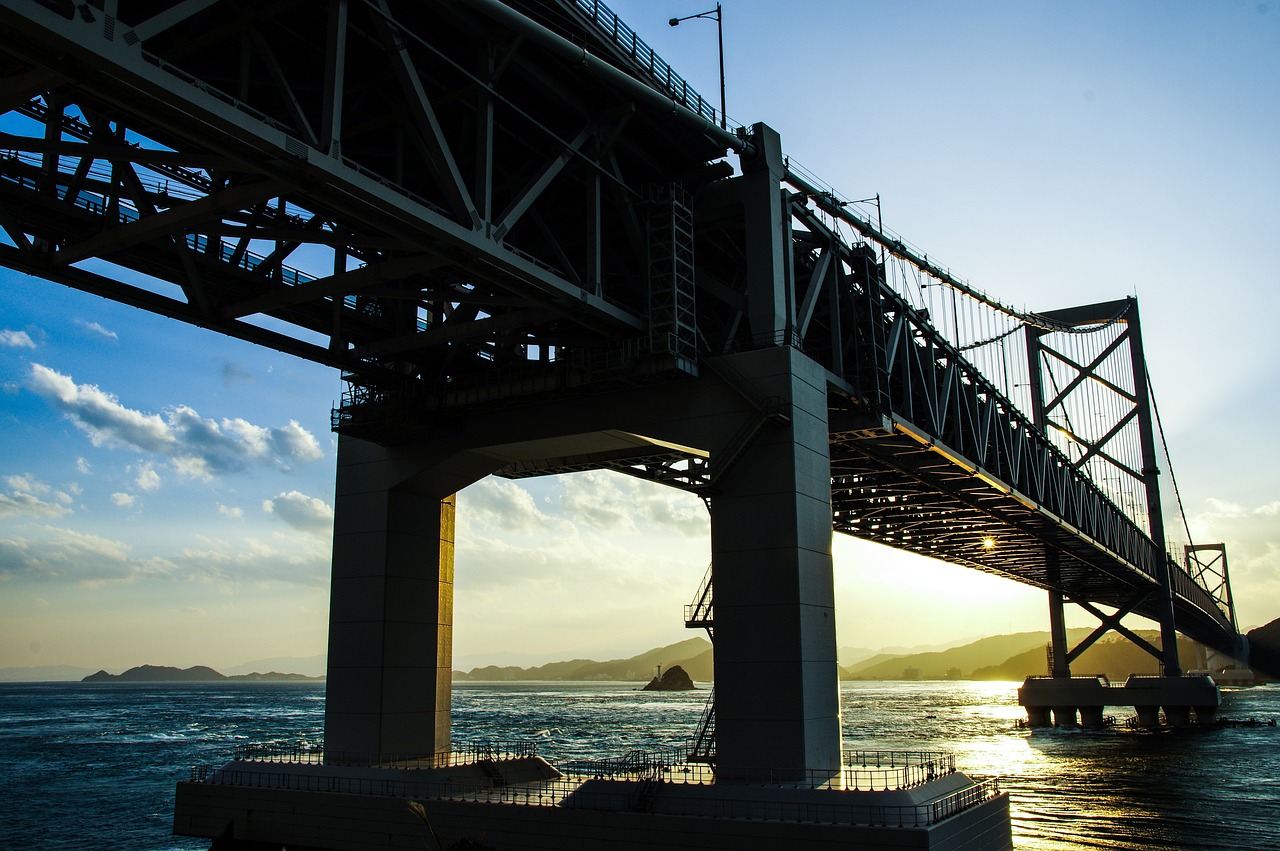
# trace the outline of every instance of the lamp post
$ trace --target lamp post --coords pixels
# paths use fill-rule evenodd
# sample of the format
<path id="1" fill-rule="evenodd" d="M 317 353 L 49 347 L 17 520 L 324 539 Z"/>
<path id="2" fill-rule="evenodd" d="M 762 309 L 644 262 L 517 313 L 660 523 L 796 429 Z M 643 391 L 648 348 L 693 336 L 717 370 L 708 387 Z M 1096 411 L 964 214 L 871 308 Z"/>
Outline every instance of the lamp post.
<path id="1" fill-rule="evenodd" d="M 674 17 L 669 20 L 669 25 L 673 27 L 677 26 L 684 21 L 694 19 L 714 19 L 717 24 L 720 84 L 720 128 L 727 130 L 727 116 L 725 108 L 725 85 L 724 62 L 722 18 L 721 4 L 717 2 L 715 8 L 698 14 L 681 17 Z"/>

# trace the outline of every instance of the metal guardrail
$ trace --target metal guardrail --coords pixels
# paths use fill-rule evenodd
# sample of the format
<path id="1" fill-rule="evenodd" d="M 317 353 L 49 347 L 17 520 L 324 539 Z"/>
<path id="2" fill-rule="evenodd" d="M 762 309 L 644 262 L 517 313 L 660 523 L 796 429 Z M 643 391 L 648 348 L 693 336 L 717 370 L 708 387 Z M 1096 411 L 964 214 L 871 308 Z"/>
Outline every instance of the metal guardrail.
<path id="1" fill-rule="evenodd" d="M 801 787 L 866 791 L 887 791 L 913 788 L 956 771 L 954 755 L 941 752 L 881 751 L 846 751 L 842 757 L 843 766 L 834 778 L 829 770 L 804 772 L 769 770 L 735 772 L 735 783 L 750 785 L 784 784 Z M 321 746 L 264 744 L 236 746 L 232 755 L 235 761 L 282 765 L 341 765 L 345 767 L 384 768 L 406 771 L 425 770 L 471 764 L 481 761 L 503 761 L 537 756 L 535 741 L 502 742 L 478 741 L 458 743 L 451 752 L 431 755 L 357 754 L 326 754 Z M 587 779 L 634 779 L 661 776 L 665 781 L 707 786 L 717 780 L 714 766 L 688 762 L 688 744 L 650 751 L 634 750 L 613 758 L 559 762 L 557 768 L 580 783 Z M 192 769 L 192 781 L 207 783 L 212 776 L 253 770 L 238 767 L 218 769 L 200 765 Z"/>
<path id="2" fill-rule="evenodd" d="M 382 777 L 353 777 L 302 771 L 236 768 L 212 769 L 201 767 L 192 770 L 191 782 L 215 785 L 421 799 L 626 811 L 633 809 L 639 776 L 633 782 L 616 784 L 616 789 L 591 782 L 599 778 L 571 776 L 511 785 Z M 912 805 L 885 805 L 862 803 L 852 797 L 842 800 L 837 789 L 830 797 L 805 800 L 764 799 L 723 793 L 713 798 L 684 799 L 679 797 L 664 799 L 660 812 L 670 815 L 690 815 L 770 821 L 915 828 L 933 825 L 1001 795 L 998 779 L 992 779 L 928 803 Z M 664 787 L 687 783 L 673 767 L 647 775 L 643 780 L 653 785 L 649 799 L 658 799 Z"/>
<path id="3" fill-rule="evenodd" d="M 691 111 L 715 123 L 719 123 L 722 117 L 717 109 L 709 103 L 682 77 L 609 8 L 598 0 L 571 0 L 581 13 L 593 24 L 597 32 L 609 38 L 613 44 L 634 61 L 663 92 Z"/>
<path id="4" fill-rule="evenodd" d="M 452 751 L 435 754 L 394 754 L 355 752 L 327 752 L 322 745 L 269 743 L 237 745 L 233 750 L 232 760 L 298 765 L 340 764 L 346 766 L 375 767 L 423 770 L 467 764 L 482 760 L 508 760 L 537 756 L 537 743 L 533 741 L 503 741 L 479 740 L 454 743 Z"/>

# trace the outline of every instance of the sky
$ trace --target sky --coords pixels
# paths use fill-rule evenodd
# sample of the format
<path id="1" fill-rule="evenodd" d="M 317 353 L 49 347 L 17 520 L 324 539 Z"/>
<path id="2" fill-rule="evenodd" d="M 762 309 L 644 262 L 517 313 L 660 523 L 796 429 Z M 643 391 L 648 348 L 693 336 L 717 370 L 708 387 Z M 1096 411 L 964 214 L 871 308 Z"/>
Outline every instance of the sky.
<path id="1" fill-rule="evenodd" d="M 1138 296 L 1151 378 L 1194 540 L 1226 543 L 1242 628 L 1280 618 L 1280 452 L 1277 448 L 1280 281 L 1280 3 L 1161 1 L 1059 3 L 793 0 L 725 0 L 723 14 L 728 115 L 738 124 L 767 123 L 780 132 L 787 155 L 850 199 L 880 194 L 885 225 L 976 286 L 1020 307 L 1040 310 Z M 335 371 L 5 270 L 0 272 L 0 667 L 68 665 L 117 671 L 139 664 L 234 666 L 266 657 L 316 655 L 325 652 L 335 447 L 328 414 L 343 388 Z M 698 498 L 616 474 L 583 473 L 546 480 L 483 480 L 459 494 L 454 666 L 628 656 L 689 637 L 681 618 L 710 561 L 707 512 Z M 988 634 L 1048 629 L 1046 596 L 1035 589 L 838 536 L 833 543 L 839 645 L 873 648 L 947 643 Z M 711 102 L 718 98 L 715 24 L 704 19 L 669 28 L 667 18 L 704 11 L 711 3 L 613 0 L 612 9 Z M 1072 611 L 1069 623 L 1092 626 L 1092 619 Z"/>

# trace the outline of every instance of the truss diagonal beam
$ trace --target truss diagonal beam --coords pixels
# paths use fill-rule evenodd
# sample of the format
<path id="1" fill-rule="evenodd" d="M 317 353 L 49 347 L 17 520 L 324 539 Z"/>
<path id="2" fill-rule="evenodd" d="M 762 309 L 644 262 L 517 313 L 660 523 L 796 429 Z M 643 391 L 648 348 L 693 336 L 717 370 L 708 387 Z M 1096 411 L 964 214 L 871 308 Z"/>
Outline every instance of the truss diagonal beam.
<path id="1" fill-rule="evenodd" d="M 448 261 L 431 254 L 420 254 L 376 262 L 354 269 L 293 286 L 281 287 L 259 296 L 236 303 L 223 309 L 221 314 L 224 319 L 235 319 L 258 313 L 267 313 L 276 308 L 355 293 L 378 284 L 401 280 L 447 265 Z"/>
<path id="2" fill-rule="evenodd" d="M 190 226 L 206 221 L 224 211 L 239 209 L 276 196 L 289 187 L 282 181 L 266 180 L 214 192 L 203 198 L 182 203 L 164 211 L 147 213 L 135 220 L 107 228 L 92 236 L 66 246 L 56 253 L 56 261 L 64 265 L 70 265 L 90 257 L 109 255 L 113 252 L 163 236 L 183 233 Z"/>
<path id="3" fill-rule="evenodd" d="M 493 229 L 494 237 L 500 241 L 529 210 L 555 178 L 564 168 L 576 153 L 580 152 L 587 140 L 592 137 L 594 129 L 590 123 L 571 141 L 565 149 L 556 155 L 533 177 L 513 200 L 499 218 Z"/>
<path id="4" fill-rule="evenodd" d="M 1099 619 L 1101 623 L 1089 636 L 1067 654 L 1068 663 L 1072 662 L 1091 646 L 1108 631 L 1116 631 L 1158 660 L 1164 661 L 1163 652 L 1123 625 L 1121 619 L 1130 613 L 1148 597 L 1154 590 L 1141 590 L 1113 614 L 1106 614 L 1084 598 L 1067 593 L 1069 599 Z"/>
<path id="5" fill-rule="evenodd" d="M 131 28 L 139 40 L 144 42 L 161 34 L 171 29 L 219 2 L 219 0 L 183 0 L 170 8 L 156 14 Z"/>
<path id="6" fill-rule="evenodd" d="M 389 53 L 388 58 L 406 98 L 406 105 L 411 110 L 422 141 L 430 152 L 426 162 L 436 174 L 438 184 L 445 194 L 452 211 L 459 221 L 474 227 L 479 226 L 480 218 L 434 108 L 408 51 L 409 45 L 398 25 L 394 24 L 386 0 L 377 0 L 380 13 L 374 15 L 374 23 Z"/>

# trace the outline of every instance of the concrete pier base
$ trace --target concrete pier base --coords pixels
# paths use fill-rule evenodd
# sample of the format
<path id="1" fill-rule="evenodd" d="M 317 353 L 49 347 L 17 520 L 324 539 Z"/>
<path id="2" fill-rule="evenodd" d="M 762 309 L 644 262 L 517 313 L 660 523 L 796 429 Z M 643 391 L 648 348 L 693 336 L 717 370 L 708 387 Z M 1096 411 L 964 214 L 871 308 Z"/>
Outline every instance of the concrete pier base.
<path id="1" fill-rule="evenodd" d="M 448 847 L 466 840 L 512 851 L 587 851 L 591 849 L 688 849 L 692 851 L 748 851 L 797 847 L 817 851 L 855 848 L 861 851 L 1005 851 L 1012 848 L 1008 797 L 991 783 L 979 784 L 958 771 L 905 788 L 862 790 L 800 787 L 779 783 L 729 784 L 679 782 L 677 769 L 655 776 L 616 778 L 568 778 L 537 758 L 423 769 L 233 762 L 197 782 L 178 783 L 174 833 L 216 839 L 218 848 L 364 851 Z"/>
<path id="2" fill-rule="evenodd" d="M 1130 676 L 1122 688 L 1137 713 L 1142 726 L 1159 726 L 1158 712 L 1163 709 L 1166 725 L 1176 727 L 1192 725 L 1193 712 L 1196 723 L 1211 723 L 1221 700 L 1219 688 L 1207 674 L 1171 677 Z"/>
<path id="3" fill-rule="evenodd" d="M 1201 724 L 1212 723 L 1220 702 L 1219 689 L 1210 677 L 1204 674 L 1175 677 L 1132 676 L 1122 685 L 1111 685 L 1104 677 L 1028 677 L 1018 692 L 1019 703 L 1026 708 L 1029 726 L 1069 726 L 1077 724 L 1087 728 L 1103 727 L 1106 722 L 1105 707 L 1133 707 L 1141 727 L 1158 727 L 1163 723 L 1169 726 L 1189 726 L 1194 721 Z"/>

